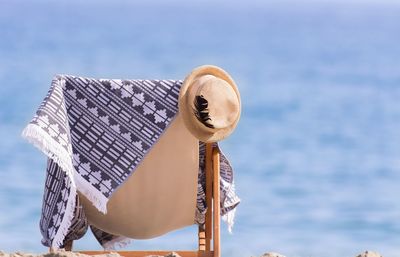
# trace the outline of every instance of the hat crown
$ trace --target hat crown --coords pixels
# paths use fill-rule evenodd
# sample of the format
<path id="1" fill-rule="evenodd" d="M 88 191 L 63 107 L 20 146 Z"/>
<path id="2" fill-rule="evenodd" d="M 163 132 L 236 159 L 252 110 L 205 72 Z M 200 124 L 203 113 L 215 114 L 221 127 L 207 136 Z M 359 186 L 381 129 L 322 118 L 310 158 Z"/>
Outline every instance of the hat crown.
<path id="1" fill-rule="evenodd" d="M 185 79 L 179 92 L 179 109 L 182 113 L 182 116 L 186 127 L 196 138 L 203 142 L 209 143 L 219 141 L 225 138 L 231 134 L 235 128 L 239 120 L 241 107 L 239 91 L 235 83 L 228 73 L 218 67 L 210 65 L 205 65 L 195 68 Z"/>
<path id="2" fill-rule="evenodd" d="M 203 75 L 194 81 L 192 89 L 195 92 L 193 98 L 193 108 L 198 121 L 204 125 L 206 130 L 219 129 L 223 129 L 232 125 L 238 118 L 240 110 L 239 109 L 239 102 L 236 93 L 227 81 L 211 75 Z"/>

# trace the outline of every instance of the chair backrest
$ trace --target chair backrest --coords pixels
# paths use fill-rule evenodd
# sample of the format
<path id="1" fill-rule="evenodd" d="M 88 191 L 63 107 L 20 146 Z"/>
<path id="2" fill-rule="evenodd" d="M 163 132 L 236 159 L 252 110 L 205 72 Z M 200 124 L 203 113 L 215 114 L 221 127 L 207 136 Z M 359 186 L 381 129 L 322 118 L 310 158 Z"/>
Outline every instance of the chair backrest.
<path id="1" fill-rule="evenodd" d="M 199 142 L 187 129 L 179 113 L 177 116 L 137 168 L 135 172 L 117 189 L 108 202 L 106 215 L 99 212 L 84 196 L 80 195 L 84 209 L 90 223 L 103 230 L 110 233 L 136 239 L 143 239 L 152 238 L 183 227 L 194 224 L 195 218 L 197 187 L 197 179 L 199 168 Z"/>

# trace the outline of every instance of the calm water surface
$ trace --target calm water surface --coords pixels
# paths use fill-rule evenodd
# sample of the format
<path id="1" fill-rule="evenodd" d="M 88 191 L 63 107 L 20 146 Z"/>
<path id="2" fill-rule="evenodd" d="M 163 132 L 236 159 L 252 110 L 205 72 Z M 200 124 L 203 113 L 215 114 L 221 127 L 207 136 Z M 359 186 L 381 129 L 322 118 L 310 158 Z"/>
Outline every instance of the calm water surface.
<path id="1" fill-rule="evenodd" d="M 38 227 L 44 179 L 45 156 L 20 138 L 20 134 L 47 92 L 52 77 L 57 73 L 106 78 L 163 78 L 182 79 L 194 67 L 208 63 L 222 66 L 236 79 L 242 95 L 243 109 L 241 122 L 233 135 L 221 144 L 235 166 L 237 190 L 242 199 L 238 212 L 233 235 L 229 235 L 224 227 L 222 234 L 223 255 L 236 257 L 258 255 L 266 251 L 278 251 L 288 256 L 321 257 L 354 256 L 359 252 L 368 249 L 379 251 L 386 257 L 400 256 L 400 8 L 394 4 L 324 4 L 294 2 L 259 4 L 199 4 L 177 3 L 169 5 L 159 3 L 135 4 L 120 0 L 107 3 L 103 1 L 0 1 L 0 249 L 7 251 L 21 251 L 44 252 Z M 134 242 L 128 249 L 196 248 L 195 228 L 188 228 L 159 239 Z M 77 249 L 101 249 L 89 232 L 84 238 L 76 243 Z"/>

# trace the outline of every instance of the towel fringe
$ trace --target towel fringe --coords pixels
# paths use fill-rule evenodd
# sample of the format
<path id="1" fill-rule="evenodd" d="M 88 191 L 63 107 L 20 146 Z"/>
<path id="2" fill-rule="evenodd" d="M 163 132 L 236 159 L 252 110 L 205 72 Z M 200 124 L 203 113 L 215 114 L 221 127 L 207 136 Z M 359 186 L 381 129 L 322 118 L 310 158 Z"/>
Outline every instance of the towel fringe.
<path id="1" fill-rule="evenodd" d="M 71 189 L 70 193 L 66 207 L 64 216 L 58 229 L 56 234 L 55 235 L 52 243 L 52 247 L 55 248 L 59 248 L 63 245 L 65 237 L 66 237 L 69 231 L 71 224 L 72 221 L 74 217 L 74 212 L 76 204 L 76 187 L 72 185 L 71 184 Z"/>
<path id="2" fill-rule="evenodd" d="M 55 140 L 49 135 L 39 126 L 35 124 L 29 123 L 22 132 L 22 137 L 29 141 L 31 143 L 60 166 L 61 169 L 67 174 L 71 181 L 73 187 L 80 192 L 91 201 L 94 206 L 101 212 L 106 215 L 107 209 L 107 204 L 108 200 L 102 193 L 98 191 L 88 182 L 83 179 L 75 170 L 72 164 L 72 153 L 68 153 L 68 151 L 64 148 Z"/>
<path id="3" fill-rule="evenodd" d="M 233 209 L 229 211 L 224 215 L 222 215 L 222 220 L 227 223 L 229 233 L 232 234 L 233 232 L 234 221 L 235 219 L 236 208 Z"/>
<path id="4" fill-rule="evenodd" d="M 107 198 L 99 191 L 95 188 L 88 182 L 82 177 L 78 174 L 75 173 L 75 181 L 79 192 L 83 194 L 98 210 L 104 214 L 108 213 L 107 212 L 107 208 L 108 198 Z"/>
<path id="5" fill-rule="evenodd" d="M 75 171 L 73 167 L 71 158 L 71 154 L 49 135 L 39 126 L 35 124 L 29 123 L 22 132 L 22 137 L 26 139 L 27 141 L 31 143 L 60 166 L 61 169 L 66 172 L 70 179 L 73 186 L 76 186 L 73 175 Z"/>

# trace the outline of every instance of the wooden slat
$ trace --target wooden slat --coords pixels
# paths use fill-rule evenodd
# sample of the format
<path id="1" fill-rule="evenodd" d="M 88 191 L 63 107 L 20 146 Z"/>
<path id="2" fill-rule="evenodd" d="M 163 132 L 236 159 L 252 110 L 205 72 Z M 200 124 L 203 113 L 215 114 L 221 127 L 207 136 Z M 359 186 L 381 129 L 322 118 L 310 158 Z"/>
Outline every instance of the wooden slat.
<path id="1" fill-rule="evenodd" d="M 215 148 L 213 152 L 213 224 L 213 245 L 214 257 L 220 257 L 220 153 L 218 148 Z"/>
<path id="2" fill-rule="evenodd" d="M 205 232 L 201 230 L 198 235 L 199 239 L 205 239 Z"/>
<path id="3" fill-rule="evenodd" d="M 212 228 L 212 185 L 213 183 L 212 178 L 213 174 L 212 169 L 212 156 L 213 148 L 212 143 L 206 143 L 206 156 L 205 154 L 206 160 L 206 200 L 207 208 L 205 224 L 206 240 L 206 250 L 209 251 L 211 250 Z"/>
<path id="4" fill-rule="evenodd" d="M 206 243 L 205 237 L 206 239 L 206 237 L 204 229 L 203 230 L 202 226 L 198 226 L 199 231 L 198 236 L 198 250 L 201 251 L 205 251 L 206 249 L 205 245 Z"/>
<path id="5" fill-rule="evenodd" d="M 164 256 L 172 252 L 173 251 L 79 251 L 79 253 L 81 253 L 89 255 L 94 255 L 105 254 L 113 252 L 125 257 L 143 257 L 151 255 L 155 255 Z M 174 251 L 178 254 L 183 257 L 213 257 L 214 255 L 213 251 L 207 251 L 203 252 L 195 251 Z"/>

